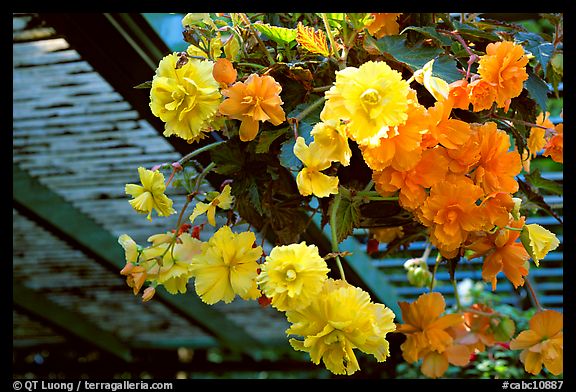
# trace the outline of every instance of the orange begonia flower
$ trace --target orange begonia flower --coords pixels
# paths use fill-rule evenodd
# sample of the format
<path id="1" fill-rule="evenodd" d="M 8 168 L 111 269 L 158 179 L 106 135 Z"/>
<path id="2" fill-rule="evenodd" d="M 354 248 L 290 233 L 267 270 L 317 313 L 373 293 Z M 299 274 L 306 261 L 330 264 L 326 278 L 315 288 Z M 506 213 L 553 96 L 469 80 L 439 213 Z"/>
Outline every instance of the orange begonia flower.
<path id="1" fill-rule="evenodd" d="M 483 188 L 486 194 L 497 192 L 515 193 L 518 189 L 519 185 L 515 178 L 520 172 L 522 168 L 520 156 L 517 151 L 509 151 L 510 147 L 510 139 L 508 134 L 504 131 L 498 129 L 496 123 L 489 122 L 482 125 L 476 124 L 471 124 L 471 128 L 475 132 L 474 137 L 479 141 L 480 147 L 480 159 L 475 171 L 472 174 L 475 183 Z"/>
<path id="2" fill-rule="evenodd" d="M 551 156 L 552 160 L 559 163 L 563 163 L 563 123 L 560 123 L 555 126 L 556 134 L 547 143 L 544 148 L 543 156 Z"/>
<path id="3" fill-rule="evenodd" d="M 475 138 L 470 137 L 464 144 L 457 149 L 446 149 L 446 154 L 449 159 L 449 167 L 451 173 L 464 175 L 467 174 L 473 169 L 480 159 L 480 142 Z"/>
<path id="4" fill-rule="evenodd" d="M 490 315 L 495 313 L 489 306 L 482 304 L 474 304 L 469 307 L 474 311 L 472 312 L 466 312 L 463 314 L 464 318 L 464 323 L 462 326 L 456 325 L 453 329 L 455 337 L 455 341 L 460 344 L 464 344 L 473 350 L 483 352 L 487 346 L 493 346 L 496 342 L 491 323 L 492 318 Z M 475 311 L 480 313 L 473 312 Z"/>
<path id="5" fill-rule="evenodd" d="M 524 264 L 531 258 L 521 242 L 517 241 L 520 235 L 519 231 L 505 229 L 501 229 L 492 234 L 483 236 L 472 241 L 472 243 L 467 247 L 475 252 L 467 257 L 471 259 L 482 256 L 484 257 L 484 261 L 482 269 L 482 277 L 484 281 L 491 282 L 493 291 L 496 290 L 497 282 L 496 276 L 502 271 L 515 288 L 524 285 L 524 276 L 528 276 L 528 270 Z M 508 226 L 514 228 L 520 228 L 524 226 L 525 220 L 523 216 L 520 220 L 508 222 Z"/>
<path id="6" fill-rule="evenodd" d="M 487 196 L 481 204 L 484 209 L 484 213 L 488 219 L 489 223 L 493 226 L 503 227 L 507 225 L 510 219 L 510 214 L 515 206 L 514 200 L 512 198 L 511 194 L 502 192 L 497 192 Z"/>
<path id="7" fill-rule="evenodd" d="M 546 131 L 544 128 L 536 127 L 530 127 L 530 134 L 527 143 L 528 149 L 530 152 L 532 158 L 536 157 L 539 151 L 541 151 L 545 146 L 547 142 L 545 138 Z M 549 128 L 554 129 L 554 124 L 549 120 L 550 113 L 546 112 L 545 114 L 541 112 L 536 119 L 536 124 Z"/>
<path id="8" fill-rule="evenodd" d="M 469 84 L 469 95 L 470 103 L 472 104 L 474 112 L 491 109 L 492 106 L 495 101 L 497 96 L 497 92 L 496 88 L 494 84 L 483 79 L 477 79 Z"/>
<path id="9" fill-rule="evenodd" d="M 448 175 L 444 181 L 438 183 L 431 187 L 430 194 L 421 206 L 417 216 L 425 226 L 430 227 L 430 240 L 446 258 L 454 257 L 458 249 L 466 240 L 469 233 L 478 230 L 483 230 L 486 226 L 486 218 L 483 213 L 483 209 L 475 203 L 484 195 L 482 189 L 476 185 L 466 176 Z"/>
<path id="10" fill-rule="evenodd" d="M 423 357 L 421 369 L 424 374 L 434 378 L 439 377 L 448 369 L 448 363 L 462 366 L 468 363 L 470 352 L 465 345 L 454 345 L 454 340 L 447 330 L 451 327 L 463 323 L 463 316 L 459 314 L 450 314 L 441 316 L 445 309 L 445 302 L 441 293 L 433 292 L 420 295 L 413 303 L 402 302 L 398 303 L 400 307 L 404 324 L 397 324 L 397 331 L 406 335 L 406 340 L 401 346 L 403 358 L 408 362 L 412 363 Z"/>
<path id="11" fill-rule="evenodd" d="M 450 116 L 452 109 L 452 100 L 447 100 L 445 101 L 437 101 L 433 107 L 428 108 L 428 113 L 430 117 L 430 121 L 429 134 L 441 145 L 448 149 L 454 149 L 458 148 L 468 140 L 471 134 L 470 125 L 463 121 L 450 118 Z"/>
<path id="12" fill-rule="evenodd" d="M 395 169 L 401 171 L 409 170 L 413 168 L 421 158 L 422 151 L 421 146 L 423 134 L 426 133 L 429 125 L 427 112 L 425 108 L 417 103 L 416 95 L 414 90 L 410 90 L 409 97 L 412 97 L 412 102 L 408 107 L 407 113 L 408 117 L 405 123 L 396 127 L 395 135 L 387 138 L 380 138 L 379 144 L 375 146 L 365 145 L 360 146 L 364 160 L 369 167 L 374 170 L 382 170 L 391 165 Z"/>
<path id="13" fill-rule="evenodd" d="M 470 100 L 469 94 L 470 88 L 467 79 L 462 79 L 454 82 L 449 85 L 449 97 L 452 101 L 453 108 L 456 108 L 465 110 L 469 110 Z"/>
<path id="14" fill-rule="evenodd" d="M 251 74 L 245 82 L 236 82 L 229 89 L 222 90 L 222 94 L 227 98 L 220 104 L 219 109 L 220 113 L 233 119 L 237 119 L 242 121 L 239 131 L 241 141 L 252 141 L 256 136 L 259 129 L 259 122 L 269 121 L 274 125 L 278 125 L 286 120 L 284 111 L 281 106 L 283 102 L 280 97 L 280 93 L 282 89 L 281 85 L 268 75 L 264 76 L 260 76 L 256 74 Z"/>
<path id="15" fill-rule="evenodd" d="M 521 332 L 517 337 L 510 342 L 510 348 L 513 350 L 523 350 L 520 354 L 520 359 L 524 365 L 526 371 L 535 375 L 539 374 L 543 364 L 553 375 L 560 375 L 563 371 L 563 317 L 562 313 L 552 310 L 545 310 L 536 313 L 529 322 L 529 329 Z"/>
<path id="16" fill-rule="evenodd" d="M 486 48 L 486 55 L 480 57 L 478 71 L 481 79 L 493 84 L 496 89 L 496 100 L 498 107 L 505 107 L 509 104 L 508 100 L 515 97 L 519 96 L 523 89 L 523 82 L 528 79 L 528 75 L 526 71 L 526 66 L 529 60 L 522 46 L 509 41 L 489 43 Z"/>
<path id="17" fill-rule="evenodd" d="M 423 151 L 420 161 L 412 169 L 405 171 L 398 171 L 392 167 L 388 167 L 381 171 L 373 171 L 373 179 L 375 183 L 375 189 L 384 196 L 388 196 L 400 189 L 399 198 L 399 202 L 402 207 L 411 210 L 418 208 L 426 198 L 426 193 L 425 189 L 441 181 L 445 178 L 448 168 L 448 160 L 444 153 L 444 149 L 437 147 L 438 148 L 428 149 Z"/>
<path id="18" fill-rule="evenodd" d="M 377 38 L 381 38 L 388 35 L 395 35 L 399 33 L 399 25 L 396 20 L 402 13 L 372 13 L 373 20 L 367 24 L 367 28 L 369 33 L 373 36 Z"/>

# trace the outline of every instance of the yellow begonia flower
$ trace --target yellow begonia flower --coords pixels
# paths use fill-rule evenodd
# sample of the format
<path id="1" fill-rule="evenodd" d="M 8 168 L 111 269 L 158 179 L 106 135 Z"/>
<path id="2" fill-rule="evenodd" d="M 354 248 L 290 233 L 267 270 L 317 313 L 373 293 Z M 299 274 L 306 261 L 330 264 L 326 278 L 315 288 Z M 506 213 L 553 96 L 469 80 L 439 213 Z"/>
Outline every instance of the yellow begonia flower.
<path id="1" fill-rule="evenodd" d="M 560 243 L 554 233 L 537 224 L 529 224 L 524 226 L 520 236 L 521 241 L 529 255 L 531 256 L 537 266 L 539 266 L 539 262 L 551 251 L 552 251 L 558 247 Z"/>
<path id="2" fill-rule="evenodd" d="M 393 136 L 395 126 L 403 124 L 407 119 L 409 85 L 398 71 L 393 70 L 384 61 L 367 61 L 358 68 L 348 67 L 336 73 L 336 82 L 325 94 L 327 100 L 321 114 L 321 118 L 348 121 L 347 131 L 350 138 L 361 145 L 378 145 L 380 138 Z"/>
<path id="3" fill-rule="evenodd" d="M 262 254 L 261 246 L 253 247 L 256 238 L 253 232 L 233 233 L 229 226 L 222 226 L 208 242 L 204 243 L 202 254 L 194 258 L 191 266 L 195 280 L 195 288 L 202 301 L 208 304 L 212 304 L 222 301 L 229 304 L 237 295 L 246 300 L 255 298 L 254 288 L 259 266 L 258 261 Z"/>
<path id="4" fill-rule="evenodd" d="M 197 141 L 205 137 L 205 132 L 210 131 L 215 124 L 214 120 L 222 97 L 219 90 L 219 84 L 212 75 L 213 62 L 206 60 L 190 59 L 183 65 L 177 67 L 179 56 L 175 53 L 164 57 L 160 62 L 152 81 L 152 86 L 150 90 L 150 107 L 153 114 L 165 122 L 165 129 L 163 135 L 167 137 L 174 135 L 184 139 L 190 143 Z"/>
<path id="5" fill-rule="evenodd" d="M 127 184 L 125 187 L 125 193 L 130 195 L 135 198 L 129 201 L 130 205 L 139 213 L 148 213 L 147 219 L 151 221 L 152 210 L 156 210 L 159 216 L 168 216 L 176 212 L 172 206 L 173 201 L 164 194 L 166 188 L 164 176 L 158 170 L 154 171 L 139 167 L 138 172 L 142 186 L 134 184 Z"/>
<path id="6" fill-rule="evenodd" d="M 209 203 L 198 202 L 195 207 L 190 217 L 191 224 L 196 218 L 206 212 L 208 221 L 212 226 L 216 226 L 215 215 L 217 206 L 222 209 L 226 210 L 230 209 L 231 205 L 234 200 L 233 196 L 231 196 L 231 187 L 227 184 L 219 194 Z"/>
<path id="7" fill-rule="evenodd" d="M 395 330 L 394 313 L 384 305 L 372 302 L 368 293 L 341 280 L 326 279 L 320 294 L 315 296 L 312 303 L 304 309 L 286 311 L 287 320 L 292 324 L 286 331 L 286 335 L 297 335 L 303 339 L 291 338 L 289 342 L 295 350 L 308 352 L 313 363 L 318 364 L 322 361 L 328 370 L 335 374 L 350 375 L 360 369 L 354 350 L 356 348 L 365 353 L 374 356 L 378 362 L 384 362 L 389 355 L 389 343 L 386 339 L 386 334 Z"/>
<path id="8" fill-rule="evenodd" d="M 157 246 L 150 248 L 154 250 L 156 259 L 150 260 L 147 264 L 148 279 L 164 286 L 168 292 L 172 294 L 183 293 L 187 292 L 187 284 L 192 275 L 192 270 L 191 266 L 194 258 L 201 254 L 202 250 L 202 242 L 197 239 L 192 237 L 189 233 L 182 233 L 174 244 L 164 242 Z M 154 235 L 147 240 L 153 241 Z M 167 249 L 172 245 L 174 249 Z M 160 263 L 157 258 L 162 258 Z"/>
<path id="9" fill-rule="evenodd" d="M 326 197 L 332 194 L 338 194 L 338 177 L 329 176 L 320 172 L 331 166 L 331 162 L 326 155 L 331 152 L 326 150 L 319 144 L 312 142 L 308 147 L 305 143 L 304 138 L 298 137 L 294 146 L 293 151 L 296 157 L 304 164 L 304 168 L 298 174 L 296 180 L 299 192 L 302 196 L 314 195 L 318 197 Z"/>
<path id="10" fill-rule="evenodd" d="M 414 73 L 414 79 L 419 83 L 423 85 L 437 101 L 442 101 L 447 99 L 450 91 L 450 87 L 448 83 L 442 79 L 438 77 L 432 76 L 433 65 L 434 63 L 434 58 L 424 65 L 422 69 L 418 70 Z"/>
<path id="11" fill-rule="evenodd" d="M 321 146 L 326 152 L 328 160 L 340 162 L 344 167 L 349 165 L 352 154 L 346 134 L 345 126 L 338 121 L 329 119 L 328 120 L 315 124 L 311 132 L 311 136 L 314 138 L 314 142 Z"/>
<path id="12" fill-rule="evenodd" d="M 314 245 L 308 245 L 304 242 L 300 243 L 274 247 L 262 265 L 257 281 L 262 291 L 271 301 L 271 305 L 281 311 L 303 308 L 309 305 L 322 289 L 323 282 L 327 279 L 327 274 L 329 270 L 325 261 L 319 254 L 318 248 Z"/>
<path id="13" fill-rule="evenodd" d="M 132 238 L 126 234 L 121 234 L 118 239 L 118 242 L 123 248 L 125 252 L 126 263 L 137 263 L 139 258 L 138 246 L 136 242 Z"/>
<path id="14" fill-rule="evenodd" d="M 563 317 L 562 313 L 552 310 L 544 310 L 536 313 L 531 319 L 529 323 L 529 329 L 522 332 L 510 342 L 510 349 L 515 350 L 523 350 L 520 354 L 520 359 L 524 365 L 526 371 L 532 374 L 537 375 L 541 372 L 543 364 L 553 375 L 560 375 L 563 371 Z"/>

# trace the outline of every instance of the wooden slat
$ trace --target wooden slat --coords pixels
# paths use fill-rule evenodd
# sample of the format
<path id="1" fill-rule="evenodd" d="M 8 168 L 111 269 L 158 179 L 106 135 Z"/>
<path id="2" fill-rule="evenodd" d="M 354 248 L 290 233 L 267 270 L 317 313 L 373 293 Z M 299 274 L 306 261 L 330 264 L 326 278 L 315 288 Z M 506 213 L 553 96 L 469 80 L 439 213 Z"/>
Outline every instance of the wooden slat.
<path id="1" fill-rule="evenodd" d="M 70 311 L 65 308 L 54 303 L 43 296 L 17 282 L 13 282 L 13 300 L 15 305 L 45 320 L 56 327 L 74 335 L 87 342 L 128 362 L 132 360 L 131 350 L 129 346 L 122 342 L 115 336 L 107 332 L 102 330 L 81 317 L 76 313 Z"/>

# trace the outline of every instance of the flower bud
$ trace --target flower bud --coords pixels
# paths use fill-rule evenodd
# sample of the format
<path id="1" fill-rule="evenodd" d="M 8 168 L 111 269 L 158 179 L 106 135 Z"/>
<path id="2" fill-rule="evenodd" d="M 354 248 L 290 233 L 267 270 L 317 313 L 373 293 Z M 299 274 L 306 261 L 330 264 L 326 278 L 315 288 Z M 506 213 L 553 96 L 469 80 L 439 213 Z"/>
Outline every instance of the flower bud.
<path id="1" fill-rule="evenodd" d="M 514 203 L 514 206 L 511 212 L 511 214 L 515 221 L 520 219 L 520 210 L 522 199 L 514 197 L 512 199 Z"/>
<path id="2" fill-rule="evenodd" d="M 144 291 L 142 297 L 142 301 L 145 302 L 146 302 L 152 299 L 155 293 L 155 287 L 149 286 Z"/>
<path id="3" fill-rule="evenodd" d="M 417 268 L 412 268 L 408 270 L 407 277 L 409 282 L 414 286 L 419 287 L 423 287 L 429 285 L 432 278 L 432 274 L 427 268 L 421 267 L 415 267 Z"/>

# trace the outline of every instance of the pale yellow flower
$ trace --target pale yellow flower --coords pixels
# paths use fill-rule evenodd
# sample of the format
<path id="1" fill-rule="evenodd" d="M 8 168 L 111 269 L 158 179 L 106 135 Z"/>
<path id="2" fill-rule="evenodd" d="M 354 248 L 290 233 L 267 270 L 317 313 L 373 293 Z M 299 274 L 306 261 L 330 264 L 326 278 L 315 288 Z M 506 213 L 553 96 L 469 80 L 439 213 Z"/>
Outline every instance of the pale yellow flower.
<path id="1" fill-rule="evenodd" d="M 551 251 L 552 251 L 558 247 L 560 243 L 555 234 L 543 227 L 537 224 L 528 224 L 523 227 L 520 238 L 526 250 L 532 258 L 537 266 L 539 266 L 539 262 Z"/>
<path id="2" fill-rule="evenodd" d="M 344 167 L 349 165 L 352 154 L 346 134 L 346 129 L 345 125 L 341 124 L 339 120 L 334 120 L 328 119 L 328 120 L 315 124 L 311 132 L 315 142 L 323 148 L 327 153 L 327 160 L 340 162 Z"/>
<path id="3" fill-rule="evenodd" d="M 148 213 L 147 219 L 151 221 L 152 210 L 156 210 L 159 216 L 168 216 L 176 212 L 172 206 L 174 202 L 164 194 L 166 189 L 165 180 L 163 174 L 157 170 L 153 171 L 139 166 L 138 171 L 142 186 L 134 184 L 127 184 L 125 187 L 125 193 L 131 195 L 134 199 L 129 201 L 130 205 L 139 213 Z"/>
<path id="4" fill-rule="evenodd" d="M 292 325 L 286 331 L 287 335 L 297 335 L 289 340 L 293 348 L 300 351 L 308 352 L 313 363 L 318 364 L 322 361 L 328 370 L 335 374 L 350 375 L 360 369 L 354 350 L 358 349 L 364 353 L 375 357 L 378 362 L 384 362 L 389 355 L 389 343 L 386 339 L 387 333 L 395 331 L 394 313 L 384 305 L 372 302 L 368 293 L 341 280 L 327 279 L 320 294 L 315 296 L 311 304 L 307 307 L 300 310 L 290 310 L 286 312 L 287 319 Z"/>
<path id="5" fill-rule="evenodd" d="M 414 73 L 414 79 L 419 83 L 423 85 L 437 101 L 442 101 L 447 99 L 450 91 L 450 86 L 447 82 L 442 79 L 438 77 L 432 76 L 433 65 L 434 63 L 434 58 L 424 65 L 422 69 L 418 70 Z"/>
<path id="6" fill-rule="evenodd" d="M 314 245 L 308 245 L 304 242 L 300 243 L 274 247 L 262 265 L 257 281 L 263 293 L 272 300 L 271 305 L 281 311 L 306 307 L 319 293 L 329 270 L 325 261 L 319 254 L 318 248 Z"/>
<path id="7" fill-rule="evenodd" d="M 326 197 L 332 194 L 338 194 L 338 177 L 332 176 L 328 176 L 320 171 L 327 169 L 331 166 L 331 162 L 327 155 L 332 152 L 326 150 L 319 144 L 312 142 L 308 147 L 305 143 L 304 138 L 298 137 L 294 146 L 293 151 L 296 157 L 304 164 L 304 168 L 298 173 L 296 180 L 299 192 L 302 196 L 314 195 L 318 197 Z"/>
<path id="8" fill-rule="evenodd" d="M 192 237 L 189 233 L 182 233 L 175 241 L 156 243 L 158 236 L 151 236 L 148 241 L 154 243 L 147 249 L 147 257 L 142 264 L 147 268 L 148 280 L 164 286 L 168 292 L 172 294 L 183 293 L 187 292 L 187 284 L 192 275 L 192 270 L 191 266 L 194 258 L 200 255 L 202 251 L 202 242 L 197 239 Z"/>
<path id="9" fill-rule="evenodd" d="M 202 301 L 208 304 L 212 304 L 222 301 L 230 304 L 238 294 L 243 299 L 254 299 L 254 283 L 258 274 L 259 265 L 257 261 L 263 255 L 261 246 L 253 247 L 256 240 L 254 233 L 250 232 L 233 233 L 229 226 L 222 226 L 204 246 L 202 254 L 194 258 L 191 266 L 195 280 L 195 288 Z"/>
<path id="10" fill-rule="evenodd" d="M 212 226 L 216 226 L 215 215 L 216 211 L 216 207 L 226 210 L 230 209 L 234 199 L 231 195 L 231 187 L 227 184 L 219 194 L 215 197 L 208 203 L 198 202 L 197 203 L 190 217 L 190 222 L 193 223 L 196 218 L 202 214 L 207 213 L 207 217 L 208 221 Z"/>

